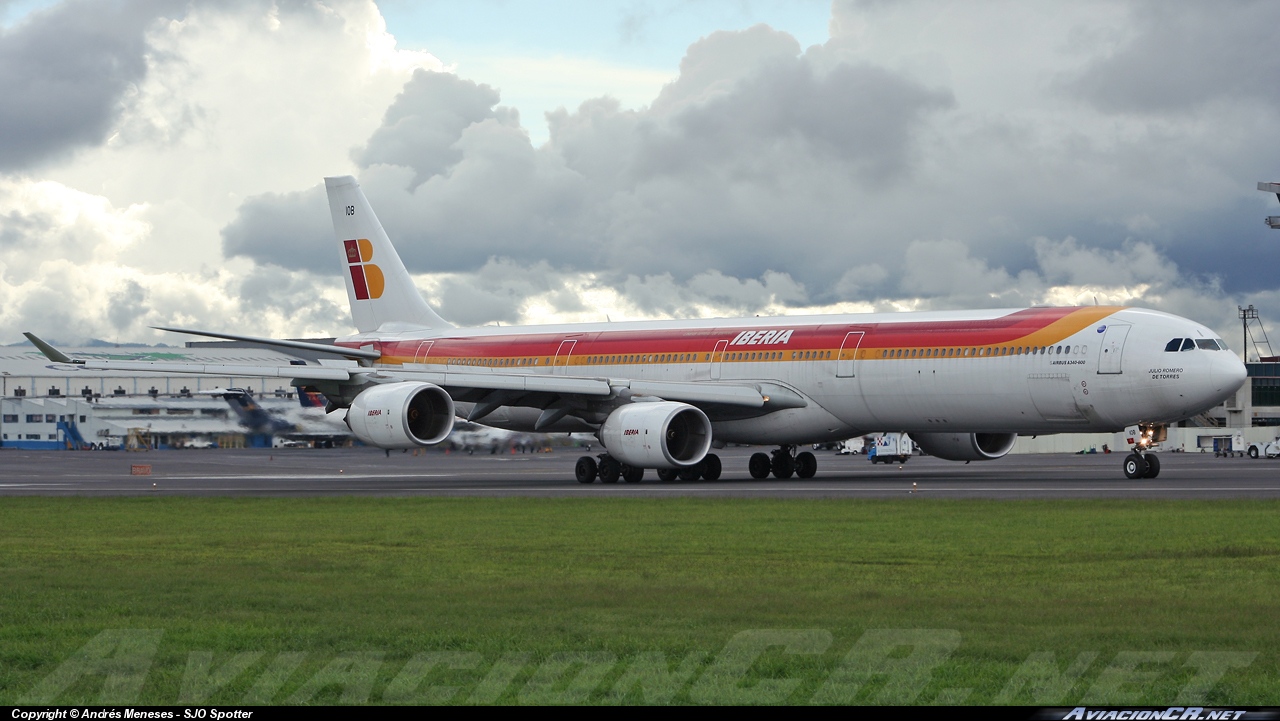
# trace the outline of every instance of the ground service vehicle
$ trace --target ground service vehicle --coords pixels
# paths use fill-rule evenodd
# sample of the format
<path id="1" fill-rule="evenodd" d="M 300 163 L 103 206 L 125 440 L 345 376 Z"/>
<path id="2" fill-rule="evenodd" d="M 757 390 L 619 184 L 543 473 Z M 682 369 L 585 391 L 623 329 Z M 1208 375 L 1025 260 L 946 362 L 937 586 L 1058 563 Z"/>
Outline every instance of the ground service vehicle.
<path id="1" fill-rule="evenodd" d="M 908 435 L 903 433 L 886 433 L 875 437 L 874 442 L 868 452 L 868 459 L 873 463 L 905 463 L 911 458 L 913 450 L 912 441 Z"/>
<path id="2" fill-rule="evenodd" d="M 1247 453 L 1250 458 L 1257 458 L 1261 457 L 1270 458 L 1275 458 L 1280 456 L 1280 436 L 1268 442 L 1252 443 L 1248 445 Z"/>

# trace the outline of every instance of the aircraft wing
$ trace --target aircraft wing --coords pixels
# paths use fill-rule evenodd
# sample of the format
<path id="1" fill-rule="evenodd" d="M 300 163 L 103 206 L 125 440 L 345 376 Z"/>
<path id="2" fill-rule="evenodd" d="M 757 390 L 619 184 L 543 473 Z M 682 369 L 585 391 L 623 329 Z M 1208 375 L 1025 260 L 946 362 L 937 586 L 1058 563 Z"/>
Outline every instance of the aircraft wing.
<path id="1" fill-rule="evenodd" d="M 608 380 L 600 378 L 489 373 L 480 373 L 463 371 L 400 369 L 383 367 L 374 370 L 379 376 L 432 383 L 447 389 L 465 390 L 470 389 L 552 393 L 572 395 L 607 396 L 613 392 Z"/>
<path id="2" fill-rule="evenodd" d="M 470 389 L 554 393 L 562 395 L 608 396 L 626 389 L 635 394 L 656 396 L 668 400 L 701 403 L 723 404 L 758 408 L 764 406 L 769 399 L 758 388 L 748 385 L 712 382 L 678 382 L 590 377 L 484 373 L 418 369 L 392 370 L 383 368 L 382 373 L 407 380 L 418 380 L 433 383 L 447 389 L 465 390 Z"/>
<path id="3" fill-rule="evenodd" d="M 687 382 L 590 377 L 508 374 L 409 368 L 403 369 L 377 369 L 382 375 L 409 380 L 429 382 L 451 391 L 481 390 L 486 391 L 511 391 L 517 393 L 547 393 L 606 397 L 626 390 L 636 395 L 646 395 L 698 405 L 709 404 L 773 410 L 804 407 L 808 404 L 801 396 L 783 387 L 768 383 L 753 384 L 710 381 Z M 508 402 L 518 404 L 513 396 Z"/>

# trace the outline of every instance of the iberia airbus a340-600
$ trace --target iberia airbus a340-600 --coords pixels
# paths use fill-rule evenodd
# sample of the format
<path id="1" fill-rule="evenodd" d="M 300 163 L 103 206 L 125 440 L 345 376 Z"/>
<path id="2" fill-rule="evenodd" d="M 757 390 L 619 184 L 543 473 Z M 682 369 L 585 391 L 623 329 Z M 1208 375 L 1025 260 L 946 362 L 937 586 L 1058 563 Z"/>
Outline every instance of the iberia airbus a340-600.
<path id="1" fill-rule="evenodd" d="M 329 399 L 330 411 L 346 408 L 346 423 L 362 443 L 389 449 L 430 446 L 446 439 L 458 417 L 509 430 L 595 433 L 607 453 L 578 459 L 575 470 L 579 482 L 639 481 L 648 468 L 664 479 L 718 479 L 722 463 L 712 451 L 728 443 L 776 446 L 771 454 L 755 453 L 748 466 L 752 477 L 813 477 L 817 460 L 798 446 L 879 432 L 906 432 L 927 454 L 955 461 L 992 460 L 1009 453 L 1018 435 L 1127 430 L 1135 442 L 1123 465 L 1127 477 L 1155 477 L 1160 466 L 1148 443 L 1161 440 L 1167 424 L 1205 412 L 1235 393 L 1246 377 L 1244 365 L 1208 327 L 1167 313 L 1125 307 L 1058 307 L 950 312 L 888 313 L 467 328 L 450 326 L 425 303 L 354 178 L 338 177 L 325 180 L 356 333 L 326 345 L 187 330 L 182 332 L 322 351 L 335 357 L 317 364 L 278 366 L 209 366 L 155 362 L 74 360 L 29 335 L 51 359 L 102 369 L 291 378 L 294 385 L 318 389 Z"/>

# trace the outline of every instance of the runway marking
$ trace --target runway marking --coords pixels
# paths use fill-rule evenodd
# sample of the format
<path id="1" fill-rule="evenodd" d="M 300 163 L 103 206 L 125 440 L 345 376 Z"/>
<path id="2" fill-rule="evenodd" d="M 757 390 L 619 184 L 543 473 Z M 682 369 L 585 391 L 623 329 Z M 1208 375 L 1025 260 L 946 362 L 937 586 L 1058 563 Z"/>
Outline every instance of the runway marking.
<path id="1" fill-rule="evenodd" d="M 152 480 L 187 481 L 248 480 L 295 480 L 300 479 L 312 481 L 338 481 L 352 479 L 412 479 L 449 477 L 455 474 L 435 473 L 388 474 L 355 473 L 329 475 L 301 474 L 266 475 L 244 475 L 246 474 L 188 476 L 184 475 L 172 476 L 151 476 Z"/>
<path id="2" fill-rule="evenodd" d="M 919 490 L 912 494 L 910 489 L 881 487 L 844 488 L 840 487 L 788 487 L 742 486 L 714 488 L 685 486 L 677 487 L 619 488 L 603 492 L 636 493 L 725 493 L 793 491 L 798 492 L 889 493 L 922 495 L 925 491 Z M 410 487 L 374 487 L 364 485 L 342 488 L 325 488 L 326 491 L 380 492 L 393 494 L 410 492 L 431 493 L 461 492 L 471 494 L 491 494 L 526 495 L 540 493 L 587 493 L 591 488 L 577 488 L 537 487 L 521 489 L 453 486 L 439 487 L 432 486 Z M 1280 492 L 1280 487 L 1179 488 L 1175 487 L 1154 488 L 1130 487 L 1109 489 L 1087 488 L 995 488 L 980 488 L 935 489 L 934 492 L 976 493 L 981 492 L 1008 492 L 1029 493 L 1062 492 L 1094 493 L 1103 490 L 1115 492 L 1196 492 L 1259 491 Z M 227 487 L 223 486 L 197 487 L 184 486 L 179 488 L 143 489 L 149 491 L 179 490 L 185 492 L 259 492 L 274 493 L 291 492 L 306 493 L 317 489 L 305 487 L 288 488 L 254 487 Z M 108 492 L 132 493 L 141 490 L 132 488 L 102 489 Z M 25 484 L 36 487 L 41 484 Z"/>
<path id="3" fill-rule="evenodd" d="M 29 483 L 0 483 L 0 488 L 42 487 L 73 486 L 77 484 L 69 483 L 58 483 L 36 482 L 31 482 Z"/>

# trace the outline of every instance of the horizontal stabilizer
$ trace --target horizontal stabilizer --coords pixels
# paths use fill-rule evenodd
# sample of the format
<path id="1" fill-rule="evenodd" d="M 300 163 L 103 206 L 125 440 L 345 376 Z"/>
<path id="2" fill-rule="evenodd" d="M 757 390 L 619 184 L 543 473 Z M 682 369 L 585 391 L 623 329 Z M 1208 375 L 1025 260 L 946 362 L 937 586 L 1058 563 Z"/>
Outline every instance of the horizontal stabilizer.
<path id="1" fill-rule="evenodd" d="M 209 364 L 169 362 L 92 360 L 86 360 L 81 363 L 86 369 L 116 371 L 136 371 L 158 373 L 202 374 L 229 377 L 263 377 L 314 380 L 332 380 L 345 381 L 350 379 L 352 372 L 345 369 L 308 365 L 261 366 L 230 364 Z"/>
<path id="2" fill-rule="evenodd" d="M 237 341 L 256 343 L 271 346 L 333 354 L 353 358 L 376 360 L 381 358 L 381 353 L 375 350 L 356 349 L 326 344 L 248 336 L 208 331 L 154 326 L 152 327 L 157 330 Z"/>

